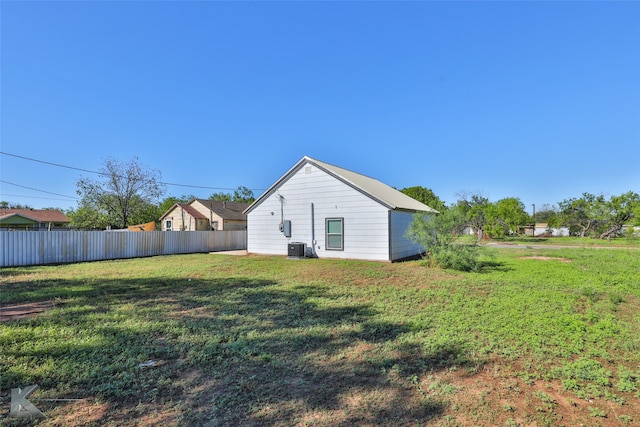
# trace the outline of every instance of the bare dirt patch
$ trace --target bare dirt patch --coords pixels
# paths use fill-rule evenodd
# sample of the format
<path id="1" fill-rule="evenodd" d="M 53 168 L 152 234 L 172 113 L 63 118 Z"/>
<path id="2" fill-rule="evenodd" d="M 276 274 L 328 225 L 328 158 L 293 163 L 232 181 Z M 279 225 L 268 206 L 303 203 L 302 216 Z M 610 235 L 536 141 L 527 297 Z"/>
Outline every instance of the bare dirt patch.
<path id="1" fill-rule="evenodd" d="M 612 402 L 604 397 L 588 399 L 582 399 L 568 391 L 557 380 L 545 381 L 523 380 L 514 370 L 516 366 L 504 364 L 504 361 L 497 360 L 472 373 L 461 369 L 441 371 L 422 378 L 420 384 L 428 395 L 435 397 L 447 388 L 433 386 L 440 384 L 451 384 L 455 390 L 445 397 L 449 403 L 447 409 L 435 425 L 460 425 L 493 426 L 506 425 L 535 426 L 552 425 L 608 427 L 630 425 L 625 423 L 625 419 L 637 421 L 638 398 L 631 398 L 623 405 Z M 603 416 L 593 417 L 595 408 L 603 411 Z M 455 420 L 455 424 L 446 424 L 446 419 Z"/>
<path id="2" fill-rule="evenodd" d="M 34 317 L 52 308 L 57 304 L 53 301 L 43 301 L 39 302 L 34 302 L 22 304 L 4 305 L 0 307 L 0 322 L 4 322 L 24 318 Z"/>

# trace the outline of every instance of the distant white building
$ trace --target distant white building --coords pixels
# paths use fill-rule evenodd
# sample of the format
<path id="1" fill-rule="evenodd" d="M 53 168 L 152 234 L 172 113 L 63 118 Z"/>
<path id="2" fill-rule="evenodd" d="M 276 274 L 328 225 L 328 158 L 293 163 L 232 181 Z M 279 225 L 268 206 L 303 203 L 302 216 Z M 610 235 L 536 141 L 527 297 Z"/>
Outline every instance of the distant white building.
<path id="1" fill-rule="evenodd" d="M 570 235 L 569 227 L 552 228 L 546 223 L 536 223 L 535 225 L 534 236 L 540 236 L 549 235 L 552 237 L 566 237 Z"/>
<path id="2" fill-rule="evenodd" d="M 280 255 L 291 255 L 291 250 L 307 256 L 385 261 L 393 261 L 417 255 L 424 249 L 406 237 L 405 233 L 415 213 L 437 213 L 437 211 L 381 182 L 369 177 L 304 156 L 251 205 L 245 211 L 247 218 L 247 249 L 249 253 Z"/>
<path id="3" fill-rule="evenodd" d="M 640 236 L 640 226 L 624 225 L 623 224 L 621 231 L 622 234 L 626 235 L 627 233 L 631 233 L 635 236 Z"/>

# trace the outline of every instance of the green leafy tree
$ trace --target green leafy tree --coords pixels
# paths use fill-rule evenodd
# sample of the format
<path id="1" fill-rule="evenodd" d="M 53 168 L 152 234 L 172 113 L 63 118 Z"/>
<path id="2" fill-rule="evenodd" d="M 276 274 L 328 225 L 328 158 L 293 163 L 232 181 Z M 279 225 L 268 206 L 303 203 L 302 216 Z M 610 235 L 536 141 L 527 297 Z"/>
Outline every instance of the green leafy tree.
<path id="1" fill-rule="evenodd" d="M 636 226 L 640 226 L 640 203 L 636 203 L 634 208 L 633 211 L 633 218 L 631 221 L 631 225 Z"/>
<path id="2" fill-rule="evenodd" d="M 172 207 L 176 204 L 186 204 L 197 197 L 193 195 L 182 195 L 178 197 L 172 196 L 167 197 L 160 202 L 159 207 L 159 211 L 161 212 L 160 216 L 166 212 Z"/>
<path id="3" fill-rule="evenodd" d="M 151 222 L 155 222 L 157 227 L 160 225 L 159 218 L 165 213 L 157 204 L 151 203 L 138 202 L 137 204 L 138 208 L 132 212 L 129 218 L 129 225 L 140 224 Z"/>
<path id="4" fill-rule="evenodd" d="M 255 199 L 253 191 L 244 186 L 239 186 L 235 191 L 234 189 L 233 194 L 221 192 L 211 194 L 209 198 L 210 200 L 223 201 L 228 201 L 242 203 L 252 203 Z"/>
<path id="5" fill-rule="evenodd" d="M 436 196 L 434 192 L 431 189 L 419 186 L 414 186 L 412 187 L 404 188 L 399 191 L 404 194 L 440 212 L 446 210 L 446 206 L 444 202 Z"/>
<path id="6" fill-rule="evenodd" d="M 640 196 L 632 190 L 619 196 L 612 196 L 608 199 L 602 194 L 598 195 L 583 193 L 582 197 L 569 199 L 559 203 L 559 212 L 557 222 L 570 228 L 571 232 L 578 233 L 583 237 L 590 235 L 604 239 L 609 239 L 619 234 L 625 224 L 633 225 L 640 223 Z"/>
<path id="7" fill-rule="evenodd" d="M 231 193 L 226 193 L 221 192 L 217 193 L 214 193 L 208 197 L 211 200 L 216 200 L 220 202 L 230 202 L 231 200 Z"/>
<path id="8" fill-rule="evenodd" d="M 232 201 L 232 195 L 229 193 L 222 192 L 218 192 L 210 195 L 209 198 L 210 200 L 221 201 Z"/>
<path id="9" fill-rule="evenodd" d="M 248 203 L 252 203 L 255 199 L 253 191 L 244 186 L 240 186 L 234 191 L 232 201 L 235 202 Z"/>
<path id="10" fill-rule="evenodd" d="M 635 217 L 640 209 L 640 195 L 634 192 L 630 191 L 619 196 L 612 196 L 605 204 L 605 208 L 601 213 L 601 217 L 599 218 L 601 234 L 599 239 L 605 239 L 609 240 L 614 236 L 618 235 L 621 231 L 623 226 L 628 223 L 633 224 Z"/>
<path id="11" fill-rule="evenodd" d="M 0 201 L 0 208 L 5 209 L 32 209 L 32 207 L 28 205 L 17 204 L 5 201 Z"/>
<path id="12" fill-rule="evenodd" d="M 70 227 L 73 228 L 87 230 L 101 230 L 111 226 L 108 215 L 102 211 L 93 206 L 87 205 L 86 203 L 80 202 L 78 207 L 75 209 L 69 209 L 65 214 L 71 219 Z"/>
<path id="13" fill-rule="evenodd" d="M 495 203 L 490 204 L 485 211 L 486 219 L 486 229 L 489 235 L 495 238 L 503 237 L 506 235 L 517 233 L 519 226 L 525 225 L 530 221 L 530 217 L 526 212 L 523 204 L 518 198 L 508 197 L 500 200 Z"/>
<path id="14" fill-rule="evenodd" d="M 466 220 L 466 226 L 471 227 L 471 228 L 476 236 L 484 234 L 486 223 L 486 211 L 490 203 L 488 199 L 480 194 L 470 194 L 462 192 L 457 195 L 459 199 L 456 204 L 461 209 L 465 216 Z"/>
<path id="15" fill-rule="evenodd" d="M 605 200 L 603 195 L 598 196 L 588 193 L 583 193 L 582 198 L 573 198 L 564 200 L 558 204 L 559 210 L 557 222 L 563 226 L 569 227 L 571 233 L 578 233 L 580 237 L 584 237 L 595 231 L 598 226 L 598 212 L 604 211 Z"/>
<path id="16" fill-rule="evenodd" d="M 554 222 L 557 215 L 557 211 L 552 205 L 544 204 L 541 209 L 535 212 L 535 218 L 532 217 L 531 222 L 542 223 L 547 223 L 551 225 Z"/>
<path id="17" fill-rule="evenodd" d="M 140 164 L 139 159 L 135 157 L 127 162 L 121 162 L 114 159 L 107 159 L 100 170 L 100 179 L 82 178 L 76 183 L 78 195 L 82 198 L 79 205 L 85 209 L 92 209 L 98 212 L 93 216 L 85 216 L 85 218 L 107 218 L 108 225 L 117 228 L 125 228 L 129 225 L 146 222 L 156 221 L 158 217 L 157 203 L 164 191 L 164 186 L 161 182 L 161 175 L 159 171 L 149 169 Z M 103 228 L 98 224 L 86 224 L 93 226 L 90 228 Z"/>

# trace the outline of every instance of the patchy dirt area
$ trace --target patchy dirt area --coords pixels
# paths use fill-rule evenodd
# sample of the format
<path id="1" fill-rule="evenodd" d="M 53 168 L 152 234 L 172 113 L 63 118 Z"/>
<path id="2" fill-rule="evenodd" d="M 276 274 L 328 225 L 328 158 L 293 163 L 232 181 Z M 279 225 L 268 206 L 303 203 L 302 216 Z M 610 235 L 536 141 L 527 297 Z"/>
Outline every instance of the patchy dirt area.
<path id="1" fill-rule="evenodd" d="M 633 425 L 637 418 L 638 399 L 634 398 L 623 405 L 616 405 L 604 398 L 581 399 L 566 392 L 559 382 L 535 381 L 517 375 L 519 367 L 496 362 L 470 369 L 448 369 L 416 377 L 410 385 L 392 373 L 381 387 L 363 387 L 376 378 L 341 377 L 340 381 L 346 384 L 323 384 L 324 380 L 309 386 L 321 386 L 316 391 L 322 397 L 323 385 L 342 391 L 330 407 L 309 404 L 304 394 L 290 399 L 278 399 L 250 410 L 251 414 L 239 410 L 236 418 L 220 418 L 213 403 L 225 398 L 224 380 L 217 380 L 197 371 L 186 372 L 178 382 L 184 392 L 178 400 L 163 400 L 158 402 L 102 401 L 90 397 L 72 402 L 40 401 L 35 393 L 31 401 L 48 416 L 38 425 L 76 427 L 111 425 L 130 427 L 145 425 L 152 426 L 202 425 L 290 426 L 339 426 L 360 425 L 373 426 L 388 425 L 401 426 L 430 425 L 436 427 L 467 426 L 564 426 L 611 427 Z M 8 396 L 0 396 L 0 420 L 5 416 L 9 405 Z M 290 387 L 299 388 L 303 380 L 290 379 Z M 16 420 L 14 425 L 25 425 Z"/>
<path id="2" fill-rule="evenodd" d="M 526 256 L 524 257 L 520 257 L 520 259 L 525 259 L 542 260 L 547 261 L 554 260 L 566 263 L 568 263 L 572 262 L 570 259 L 558 257 L 540 256 Z"/>
<path id="3" fill-rule="evenodd" d="M 40 302 L 35 302 L 20 304 L 4 305 L 0 306 L 0 322 L 4 322 L 17 319 L 30 317 L 34 317 L 52 308 L 57 304 L 53 301 L 42 301 Z"/>

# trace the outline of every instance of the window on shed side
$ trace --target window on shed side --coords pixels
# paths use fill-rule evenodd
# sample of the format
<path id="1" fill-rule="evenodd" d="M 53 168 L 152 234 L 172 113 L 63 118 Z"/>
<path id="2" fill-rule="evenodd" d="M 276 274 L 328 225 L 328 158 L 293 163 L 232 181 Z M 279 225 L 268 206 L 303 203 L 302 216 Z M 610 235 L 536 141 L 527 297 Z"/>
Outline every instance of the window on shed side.
<path id="1" fill-rule="evenodd" d="M 325 246 L 327 250 L 338 250 L 342 251 L 344 248 L 344 235 L 343 218 L 327 218 L 325 226 L 326 233 Z"/>
<path id="2" fill-rule="evenodd" d="M 172 219 L 167 219 L 165 222 L 165 230 L 168 231 L 172 231 Z"/>

